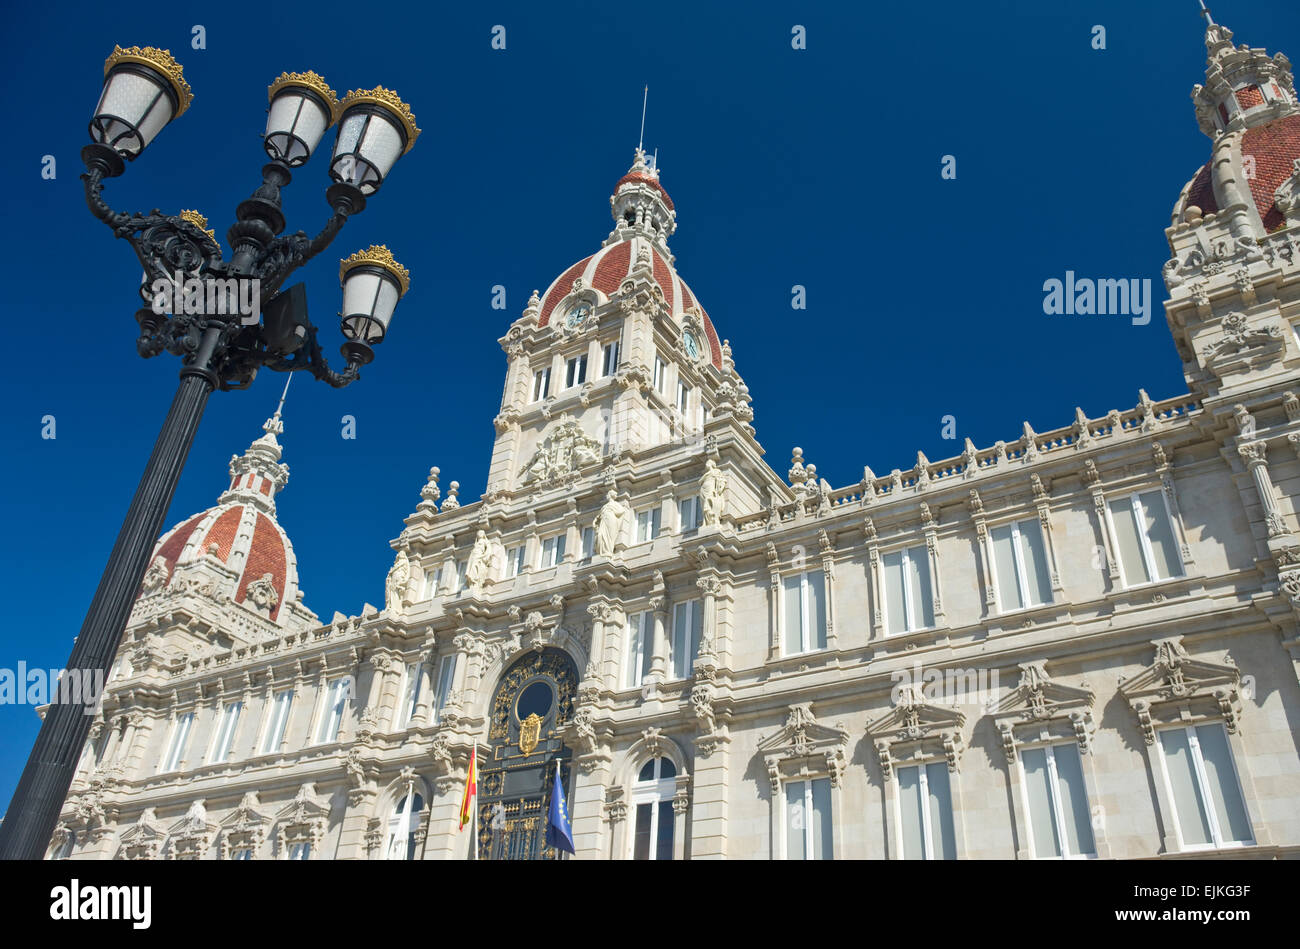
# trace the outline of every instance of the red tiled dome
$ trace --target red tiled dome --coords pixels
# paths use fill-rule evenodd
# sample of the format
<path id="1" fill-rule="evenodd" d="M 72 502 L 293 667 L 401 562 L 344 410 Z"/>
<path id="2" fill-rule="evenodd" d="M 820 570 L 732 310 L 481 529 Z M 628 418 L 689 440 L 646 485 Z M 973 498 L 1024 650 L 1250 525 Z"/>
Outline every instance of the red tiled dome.
<path id="1" fill-rule="evenodd" d="M 586 286 L 593 287 L 607 297 L 614 293 L 628 274 L 634 257 L 632 243 L 643 238 L 632 238 L 611 244 L 568 268 L 551 284 L 541 298 L 538 322 L 540 327 L 548 325 L 556 307 L 572 290 L 575 280 L 581 278 Z M 718 335 L 707 312 L 698 303 L 686 284 L 657 248 L 649 244 L 651 250 L 654 279 L 659 284 L 674 320 L 680 322 L 686 312 L 696 306 L 701 314 L 710 350 L 710 362 L 721 370 L 721 347 Z"/>
<path id="2" fill-rule="evenodd" d="M 1300 115 L 1289 115 L 1260 126 L 1247 128 L 1241 135 L 1240 142 L 1232 147 L 1233 174 L 1248 184 L 1255 207 L 1262 222 L 1265 234 L 1286 227 L 1284 214 L 1274 205 L 1275 192 L 1293 173 L 1295 160 L 1300 157 Z M 1199 169 L 1176 206 L 1175 221 L 1181 221 L 1184 210 L 1190 206 L 1197 206 L 1204 216 L 1219 212 L 1220 206 L 1216 191 L 1211 161 Z M 1243 156 L 1250 156 L 1253 160 L 1253 173 L 1247 173 Z"/>

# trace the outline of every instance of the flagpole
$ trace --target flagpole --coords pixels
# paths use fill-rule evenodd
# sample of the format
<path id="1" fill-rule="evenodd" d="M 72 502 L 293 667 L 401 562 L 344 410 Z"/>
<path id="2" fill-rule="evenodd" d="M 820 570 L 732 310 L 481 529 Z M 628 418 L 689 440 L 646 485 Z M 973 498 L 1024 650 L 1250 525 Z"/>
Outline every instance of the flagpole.
<path id="1" fill-rule="evenodd" d="M 477 742 L 474 741 L 471 766 L 474 772 L 475 785 L 473 805 L 474 810 L 473 819 L 473 832 L 471 836 L 471 859 L 477 860 L 478 843 L 477 838 L 479 822 L 479 795 L 477 787 L 478 782 L 477 767 Z"/>

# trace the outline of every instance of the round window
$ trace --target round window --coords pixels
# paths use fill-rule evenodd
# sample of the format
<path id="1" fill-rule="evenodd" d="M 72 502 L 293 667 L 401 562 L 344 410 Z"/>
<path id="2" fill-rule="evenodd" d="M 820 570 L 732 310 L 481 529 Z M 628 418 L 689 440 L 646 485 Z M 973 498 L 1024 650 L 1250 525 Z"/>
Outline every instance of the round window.
<path id="1" fill-rule="evenodd" d="M 535 714 L 541 718 L 545 718 L 552 706 L 554 700 L 553 691 L 547 682 L 538 680 L 527 686 L 521 693 L 517 702 L 516 713 L 519 720 L 523 721 L 531 714 Z"/>

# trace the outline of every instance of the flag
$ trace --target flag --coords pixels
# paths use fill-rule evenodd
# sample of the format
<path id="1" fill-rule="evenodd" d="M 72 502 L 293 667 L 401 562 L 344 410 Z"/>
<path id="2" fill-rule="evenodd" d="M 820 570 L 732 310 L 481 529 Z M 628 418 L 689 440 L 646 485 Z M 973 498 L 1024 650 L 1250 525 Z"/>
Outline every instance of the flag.
<path id="1" fill-rule="evenodd" d="M 546 835 L 547 845 L 572 854 L 575 852 L 572 836 L 572 831 L 564 795 L 558 759 L 550 803 L 549 820 Z"/>
<path id="2" fill-rule="evenodd" d="M 474 804 L 477 792 L 477 745 L 475 744 L 468 768 L 463 798 L 460 813 L 460 822 L 459 829 L 462 830 L 469 823 L 474 812 Z"/>

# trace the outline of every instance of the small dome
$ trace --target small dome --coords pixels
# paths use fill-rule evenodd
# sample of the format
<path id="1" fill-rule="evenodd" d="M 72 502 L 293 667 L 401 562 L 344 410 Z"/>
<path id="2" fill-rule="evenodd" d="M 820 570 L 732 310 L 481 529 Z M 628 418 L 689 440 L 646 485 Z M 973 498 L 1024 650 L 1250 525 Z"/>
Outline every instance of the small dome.
<path id="1" fill-rule="evenodd" d="M 276 437 L 282 430 L 279 410 L 263 427 L 266 434 L 254 441 L 244 454 L 233 456 L 229 467 L 231 482 L 213 507 L 191 517 L 162 536 L 156 547 L 141 588 L 141 596 L 156 596 L 170 588 L 175 592 L 196 589 L 208 596 L 240 604 L 283 627 L 293 612 L 310 615 L 297 601 L 299 595 L 295 556 L 289 538 L 275 518 L 275 497 L 288 481 L 288 467 L 280 462 L 281 449 Z M 182 573 L 187 578 L 179 588 L 173 582 Z"/>

